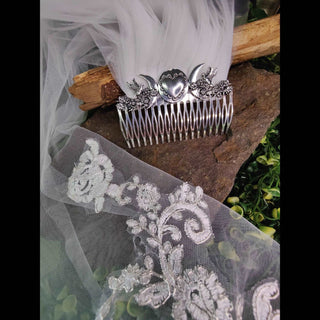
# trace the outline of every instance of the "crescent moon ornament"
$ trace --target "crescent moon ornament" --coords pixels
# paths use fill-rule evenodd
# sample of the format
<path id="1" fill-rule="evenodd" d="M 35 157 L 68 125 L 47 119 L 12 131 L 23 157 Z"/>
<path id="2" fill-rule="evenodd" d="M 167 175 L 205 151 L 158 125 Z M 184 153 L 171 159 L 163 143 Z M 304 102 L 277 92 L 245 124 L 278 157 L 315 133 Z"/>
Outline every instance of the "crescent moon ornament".
<path id="1" fill-rule="evenodd" d="M 189 83 L 191 83 L 196 82 L 198 75 L 199 72 L 202 67 L 203 67 L 204 63 L 200 63 L 202 64 L 197 65 L 192 71 L 190 74 L 189 79 Z"/>
<path id="2" fill-rule="evenodd" d="M 138 74 L 144 83 L 137 83 L 134 78 L 128 85 L 137 95 L 133 98 L 126 96 L 119 97 L 117 107 L 121 131 L 129 147 L 135 147 L 136 142 L 139 147 L 143 144 L 146 146 L 149 142 L 152 146 L 154 138 L 157 144 L 171 141 L 171 136 L 175 142 L 178 133 L 181 142 L 184 133 L 186 141 L 191 134 L 191 139 L 202 136 L 224 134 L 229 130 L 233 115 L 233 89 L 228 80 L 223 80 L 213 83 L 212 79 L 217 75 L 217 68 L 209 66 L 203 71 L 204 62 L 194 68 L 188 76 L 181 70 L 173 68 L 162 73 L 157 82 L 150 75 Z M 191 223 L 189 233 L 196 231 L 195 223 Z M 200 111 L 200 116 L 196 116 Z"/>
<path id="3" fill-rule="evenodd" d="M 151 76 L 145 75 L 140 74 L 139 76 L 145 80 L 147 82 L 149 89 L 153 89 L 157 90 L 157 84 L 156 82 Z"/>

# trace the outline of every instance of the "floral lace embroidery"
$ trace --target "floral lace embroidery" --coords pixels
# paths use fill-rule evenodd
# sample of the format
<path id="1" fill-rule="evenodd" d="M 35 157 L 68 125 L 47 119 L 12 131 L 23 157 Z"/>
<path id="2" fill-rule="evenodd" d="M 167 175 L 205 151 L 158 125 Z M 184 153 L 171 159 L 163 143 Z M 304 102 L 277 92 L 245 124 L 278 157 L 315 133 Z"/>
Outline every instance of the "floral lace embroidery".
<path id="1" fill-rule="evenodd" d="M 73 200 L 78 203 L 81 202 L 88 203 L 94 200 L 95 202 L 95 211 L 98 212 L 102 210 L 104 199 L 104 195 L 113 177 L 112 173 L 114 169 L 110 159 L 106 155 L 98 153 L 99 149 L 98 143 L 92 139 L 87 139 L 86 142 L 90 149 L 86 151 L 80 156 L 78 164 L 74 168 L 71 176 L 68 180 L 68 191 L 67 195 Z"/>
<path id="2" fill-rule="evenodd" d="M 203 189 L 196 186 L 194 193 L 187 183 L 183 183 L 176 191 L 166 196 L 169 204 L 163 211 L 159 202 L 161 195 L 156 187 L 149 183 L 141 184 L 138 176 L 134 176 L 132 180 L 119 185 L 111 183 L 114 169 L 110 159 L 106 155 L 98 153 L 99 149 L 98 143 L 92 139 L 87 139 L 86 144 L 90 147 L 80 157 L 68 181 L 68 196 L 76 202 L 88 203 L 94 200 L 96 213 L 103 209 L 104 195 L 112 198 L 120 205 L 127 205 L 135 199 L 138 207 L 144 211 L 136 218 L 130 218 L 126 222 L 131 233 L 137 235 L 143 232 L 146 236 L 146 242 L 151 248 L 156 249 L 162 273 L 157 273 L 154 269 L 154 262 L 151 256 L 145 255 L 143 266 L 129 264 L 121 273 L 118 278 L 112 276 L 108 279 L 108 284 L 113 293 L 98 310 L 95 320 L 102 320 L 110 312 L 113 296 L 123 290 L 127 293 L 132 292 L 135 287 L 141 287 L 134 297 L 137 303 L 142 306 L 149 306 L 156 309 L 165 304 L 169 298 L 173 298 L 172 309 L 172 317 L 177 320 L 187 320 L 190 316 L 196 320 L 217 319 L 232 319 L 233 305 L 230 301 L 216 274 L 199 265 L 189 269 L 183 270 L 182 263 L 184 252 L 183 244 L 179 243 L 182 238 L 182 229 L 168 221 L 184 222 L 183 227 L 186 236 L 196 244 L 204 243 L 214 236 L 209 218 L 204 210 L 209 206 L 203 199 Z M 253 308 L 255 320 L 279 319 L 279 310 L 273 311 L 269 300 L 277 298 L 279 291 L 276 282 L 268 282 L 258 287 L 253 296 Z M 239 296 L 236 305 L 236 311 L 237 319 L 241 319 L 243 299 Z M 125 191 L 136 191 L 135 197 L 125 196 Z M 193 217 L 184 219 L 184 212 L 192 213 Z M 170 235 L 171 241 L 164 240 L 164 236 Z"/>
<path id="3" fill-rule="evenodd" d="M 273 310 L 270 301 L 275 299 L 279 297 L 280 292 L 279 290 L 278 283 L 275 279 L 275 281 L 266 282 L 255 289 L 252 299 L 253 313 L 256 320 L 280 320 L 280 309 Z"/>
<path id="4" fill-rule="evenodd" d="M 87 139 L 86 144 L 90 148 L 81 155 L 78 162 L 75 166 L 71 175 L 68 180 L 68 190 L 67 194 L 69 198 L 78 203 L 88 203 L 94 200 L 95 204 L 95 212 L 97 213 L 101 211 L 103 207 L 105 195 L 109 196 L 117 201 L 119 205 L 125 205 L 130 203 L 132 199 L 127 196 L 123 196 L 124 190 L 132 190 L 137 189 L 136 200 L 138 204 L 138 207 L 146 211 L 151 211 L 156 212 L 162 208 L 158 202 L 160 198 L 160 194 L 157 190 L 157 188 L 149 183 L 144 184 L 140 184 L 139 177 L 134 176 L 132 181 L 127 182 L 120 185 L 109 183 L 112 182 L 114 169 L 111 161 L 106 155 L 98 153 L 99 149 L 98 143 L 93 139 Z"/>
<path id="5" fill-rule="evenodd" d="M 149 184 L 140 185 L 138 177 L 134 177 L 135 183 L 127 183 L 127 188 L 133 189 L 134 187 L 138 188 L 136 199 L 140 208 L 144 210 L 145 214 L 141 214 L 135 219 L 128 219 L 127 224 L 131 233 L 135 235 L 142 233 L 147 234 L 146 241 L 148 245 L 157 251 L 162 273 L 160 274 L 154 271 L 154 261 L 149 255 L 145 255 L 144 264 L 141 268 L 138 264 L 128 266 L 122 270 L 120 277 L 110 277 L 108 281 L 109 288 L 113 290 L 113 295 L 122 290 L 130 293 L 137 286 L 143 286 L 134 297 L 139 306 L 149 306 L 156 309 L 164 305 L 171 296 L 174 301 L 172 305 L 172 317 L 177 320 L 184 320 L 188 318 L 188 314 L 194 319 L 232 319 L 231 312 L 233 307 L 218 279 L 214 272 L 210 272 L 202 266 L 198 265 L 191 269 L 183 270 L 182 261 L 184 254 L 183 244 L 178 244 L 182 237 L 181 229 L 168 221 L 183 221 L 183 212 L 187 210 L 198 218 L 189 218 L 184 221 L 184 230 L 187 237 L 197 244 L 204 243 L 214 236 L 209 219 L 204 210 L 208 206 L 203 200 L 203 190 L 197 186 L 194 193 L 187 183 L 183 183 L 176 191 L 168 196 L 169 204 L 158 216 L 157 212 L 160 208 L 155 200 L 160 199 L 160 195 L 155 187 Z M 96 319 L 102 319 L 110 311 L 111 296 L 101 307 Z M 172 241 L 164 240 L 164 235 L 169 235 Z M 143 200 L 141 205 L 141 193 L 144 193 Z M 152 278 L 159 281 L 150 283 Z"/>

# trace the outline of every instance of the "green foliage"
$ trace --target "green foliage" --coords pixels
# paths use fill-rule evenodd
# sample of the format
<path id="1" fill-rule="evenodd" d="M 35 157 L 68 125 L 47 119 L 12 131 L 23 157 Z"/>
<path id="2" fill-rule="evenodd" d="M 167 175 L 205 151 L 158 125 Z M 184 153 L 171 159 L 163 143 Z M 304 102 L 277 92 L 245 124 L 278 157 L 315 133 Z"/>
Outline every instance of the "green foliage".
<path id="1" fill-rule="evenodd" d="M 240 261 L 240 259 L 230 242 L 226 241 L 222 241 L 218 243 L 218 249 L 221 255 L 228 259 L 236 261 Z"/>
<path id="2" fill-rule="evenodd" d="M 232 190 L 229 196 L 225 201 L 226 205 L 239 214 L 247 219 L 265 233 L 269 235 L 280 243 L 280 142 L 280 116 L 273 121 L 273 122 L 257 148 L 246 162 L 243 164 L 238 173 Z M 275 13 L 279 11 L 280 4 L 278 0 L 255 1 L 250 0 L 247 18 L 247 22 L 252 22 L 261 19 L 266 18 L 271 12 Z M 249 62 L 256 68 L 264 69 L 271 72 L 280 74 L 280 53 L 276 53 L 271 55 L 253 59 Z"/>
<path id="3" fill-rule="evenodd" d="M 95 318 L 91 310 L 91 305 L 88 305 L 89 299 L 84 299 L 84 304 L 73 292 L 81 292 L 80 284 L 75 273 L 66 279 L 61 276 L 66 268 L 70 268 L 69 261 L 66 256 L 59 241 L 50 240 L 40 237 L 40 316 L 41 320 L 89 320 Z"/>
<path id="4" fill-rule="evenodd" d="M 268 17 L 268 16 L 264 9 L 259 6 L 257 6 L 257 4 L 252 1 L 250 1 L 249 4 L 248 21 L 246 22 L 251 22 Z"/>
<path id="5" fill-rule="evenodd" d="M 106 279 L 109 272 L 108 271 L 105 267 L 99 267 L 93 272 L 93 276 L 98 283 L 99 283 L 101 287 L 104 285 Z"/>
<path id="6" fill-rule="evenodd" d="M 274 54 L 262 57 L 252 59 L 250 62 L 255 68 L 261 69 L 265 69 L 274 73 L 280 74 L 280 53 L 276 53 Z"/>
<path id="7" fill-rule="evenodd" d="M 238 173 L 232 191 L 224 203 L 235 211 L 242 215 L 261 230 L 273 237 L 276 241 L 280 242 L 280 236 L 279 232 L 280 226 L 280 138 L 279 134 L 280 126 L 280 117 L 277 117 L 272 123 L 259 145 L 247 161 L 243 164 Z"/>
<path id="8" fill-rule="evenodd" d="M 268 13 L 275 14 L 279 12 L 280 2 L 279 0 L 266 0 L 262 1 L 256 0 L 258 1 L 249 0 L 249 9 L 248 13 L 247 22 L 248 23 L 261 19 L 268 17 Z M 280 74 L 280 53 L 276 53 L 271 55 L 266 56 L 252 59 L 250 62 L 256 68 L 261 69 L 265 69 L 274 73 Z"/>
<path id="9" fill-rule="evenodd" d="M 129 298 L 126 294 L 120 295 L 116 301 L 113 306 L 114 308 L 112 312 L 112 318 L 115 320 L 154 320 L 162 318 L 163 319 L 172 319 L 170 313 L 171 315 L 171 310 L 165 309 L 159 310 L 144 306 L 140 306 L 136 303 L 134 295 L 139 291 L 135 289 Z"/>
<path id="10" fill-rule="evenodd" d="M 40 277 L 44 277 L 47 274 L 55 270 L 58 266 L 61 259 L 60 257 L 61 251 L 61 246 L 60 242 L 51 240 L 48 240 L 42 237 L 40 237 Z M 47 252 L 51 252 L 48 256 Z"/>

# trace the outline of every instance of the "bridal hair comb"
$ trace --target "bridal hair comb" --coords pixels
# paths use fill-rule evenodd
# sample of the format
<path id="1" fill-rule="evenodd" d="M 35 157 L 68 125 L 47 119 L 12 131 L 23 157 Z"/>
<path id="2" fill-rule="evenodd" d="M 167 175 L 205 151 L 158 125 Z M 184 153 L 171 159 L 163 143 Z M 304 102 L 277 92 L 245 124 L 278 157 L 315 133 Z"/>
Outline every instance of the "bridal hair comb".
<path id="1" fill-rule="evenodd" d="M 233 115 L 233 88 L 227 79 L 214 83 L 213 79 L 217 73 L 217 68 L 210 68 L 197 77 L 204 63 L 198 65 L 193 69 L 188 78 L 184 72 L 178 69 L 173 69 L 163 72 L 157 82 L 151 77 L 147 75 L 139 75 L 146 81 L 147 86 L 137 83 L 135 79 L 127 85 L 135 92 L 135 97 L 131 98 L 125 95 L 119 98 L 116 106 L 119 117 L 120 129 L 129 148 L 156 143 L 156 144 L 191 138 L 191 139 L 226 133 L 230 126 Z"/>

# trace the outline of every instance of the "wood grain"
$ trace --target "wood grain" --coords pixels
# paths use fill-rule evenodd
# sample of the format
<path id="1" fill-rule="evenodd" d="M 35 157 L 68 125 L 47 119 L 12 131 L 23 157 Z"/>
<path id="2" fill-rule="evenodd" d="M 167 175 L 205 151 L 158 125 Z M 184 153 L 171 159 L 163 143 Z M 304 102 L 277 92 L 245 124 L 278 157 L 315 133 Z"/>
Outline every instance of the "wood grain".
<path id="1" fill-rule="evenodd" d="M 236 64 L 259 57 L 269 55 L 275 53 L 280 52 L 280 14 L 278 14 L 273 16 L 242 25 L 235 28 L 233 37 L 232 60 L 232 64 Z"/>
<path id="2" fill-rule="evenodd" d="M 86 111 L 98 107 L 102 105 L 110 105 L 114 104 L 119 96 L 124 94 L 113 78 L 112 74 L 107 66 L 101 66 L 87 71 L 78 75 L 73 78 L 74 83 L 70 88 L 69 86 L 69 91 L 72 95 L 80 100 L 85 102 L 79 106 L 82 110 Z"/>

